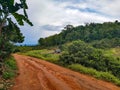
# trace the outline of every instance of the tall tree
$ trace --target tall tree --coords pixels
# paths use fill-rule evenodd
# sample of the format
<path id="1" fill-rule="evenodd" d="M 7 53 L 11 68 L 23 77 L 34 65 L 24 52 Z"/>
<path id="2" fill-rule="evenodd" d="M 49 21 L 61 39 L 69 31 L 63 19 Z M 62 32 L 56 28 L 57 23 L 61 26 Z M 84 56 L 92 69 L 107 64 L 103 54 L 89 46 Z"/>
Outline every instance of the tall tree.
<path id="1" fill-rule="evenodd" d="M 2 62 L 5 57 L 9 55 L 12 51 L 12 43 L 15 42 L 15 43 L 20 42 L 20 43 L 23 42 L 24 38 L 18 26 L 19 25 L 24 25 L 24 21 L 30 25 L 32 26 L 33 24 L 29 21 L 26 11 L 27 8 L 28 10 L 28 7 L 26 3 L 26 0 L 19 0 L 19 3 L 14 0 L 0 0 L 0 62 Z M 16 19 L 17 23 L 13 22 L 13 21 L 11 17 L 14 17 Z M 23 13 L 22 14 L 17 11 L 22 10 L 23 10 Z"/>

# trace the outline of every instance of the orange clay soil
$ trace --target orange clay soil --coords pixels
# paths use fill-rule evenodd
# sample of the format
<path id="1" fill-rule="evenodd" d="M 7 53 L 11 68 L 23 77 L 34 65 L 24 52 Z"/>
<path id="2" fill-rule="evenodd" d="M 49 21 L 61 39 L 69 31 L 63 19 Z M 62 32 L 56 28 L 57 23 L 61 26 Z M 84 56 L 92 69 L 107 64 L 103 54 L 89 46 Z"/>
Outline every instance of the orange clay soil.
<path id="1" fill-rule="evenodd" d="M 113 84 L 100 80 L 98 80 L 90 76 L 84 75 L 70 70 L 59 66 L 42 60 L 27 56 L 20 55 L 16 54 L 14 54 L 15 59 L 16 59 L 19 70 L 19 74 L 17 78 L 15 80 L 15 85 L 13 86 L 11 90 L 120 90 L 120 87 L 118 87 Z"/>

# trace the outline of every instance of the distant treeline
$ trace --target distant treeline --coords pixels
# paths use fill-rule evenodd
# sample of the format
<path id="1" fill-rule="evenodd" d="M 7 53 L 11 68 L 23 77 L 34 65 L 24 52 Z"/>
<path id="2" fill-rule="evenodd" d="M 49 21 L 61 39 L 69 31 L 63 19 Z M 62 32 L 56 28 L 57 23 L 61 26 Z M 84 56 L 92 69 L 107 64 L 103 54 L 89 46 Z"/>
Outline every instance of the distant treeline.
<path id="1" fill-rule="evenodd" d="M 84 25 L 77 26 L 75 27 L 71 25 L 67 25 L 62 31 L 61 33 L 53 35 L 53 36 L 48 37 L 44 38 L 40 38 L 38 42 L 39 42 L 39 45 L 44 46 L 52 46 L 59 45 L 69 42 L 76 40 L 81 40 L 88 43 L 92 43 L 94 47 L 102 48 L 111 47 L 115 47 L 120 45 L 120 22 L 118 22 L 117 20 L 114 22 L 107 22 L 100 24 L 102 23 L 89 23 L 83 26 Z M 104 46 L 99 46 L 102 44 Z"/>

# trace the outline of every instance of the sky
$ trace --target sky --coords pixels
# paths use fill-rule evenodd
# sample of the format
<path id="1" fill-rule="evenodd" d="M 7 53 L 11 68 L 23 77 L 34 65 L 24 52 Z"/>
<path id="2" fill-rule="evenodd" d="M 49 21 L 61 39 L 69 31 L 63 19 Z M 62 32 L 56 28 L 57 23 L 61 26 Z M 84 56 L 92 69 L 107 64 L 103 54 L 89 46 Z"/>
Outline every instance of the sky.
<path id="1" fill-rule="evenodd" d="M 26 24 L 24 26 L 20 27 L 21 29 L 21 31 L 25 37 L 25 41 L 21 44 L 33 45 L 38 43 L 38 39 L 41 38 L 47 37 L 54 34 L 59 33 L 66 25 L 70 24 L 75 26 L 80 25 L 82 25 L 86 23 L 92 23 L 90 22 L 99 23 L 112 21 L 119 20 L 120 18 L 120 0 L 26 0 L 29 8 L 27 11 L 29 18 L 32 22 L 34 25 L 32 27 Z"/>

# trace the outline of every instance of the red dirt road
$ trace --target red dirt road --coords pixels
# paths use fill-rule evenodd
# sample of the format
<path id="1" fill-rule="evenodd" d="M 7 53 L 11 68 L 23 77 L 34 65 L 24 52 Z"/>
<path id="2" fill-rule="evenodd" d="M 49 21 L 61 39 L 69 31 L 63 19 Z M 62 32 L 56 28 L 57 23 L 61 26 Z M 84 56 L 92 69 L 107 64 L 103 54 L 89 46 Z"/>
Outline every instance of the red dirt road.
<path id="1" fill-rule="evenodd" d="M 14 56 L 17 62 L 19 70 L 19 74 L 15 81 L 15 85 L 13 86 L 12 90 L 120 90 L 120 87 L 118 87 L 110 83 L 99 80 L 96 79 L 89 76 L 78 73 L 67 69 L 56 65 L 42 60 L 27 56 L 20 55 L 14 54 Z"/>

